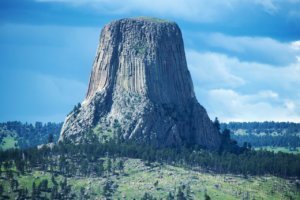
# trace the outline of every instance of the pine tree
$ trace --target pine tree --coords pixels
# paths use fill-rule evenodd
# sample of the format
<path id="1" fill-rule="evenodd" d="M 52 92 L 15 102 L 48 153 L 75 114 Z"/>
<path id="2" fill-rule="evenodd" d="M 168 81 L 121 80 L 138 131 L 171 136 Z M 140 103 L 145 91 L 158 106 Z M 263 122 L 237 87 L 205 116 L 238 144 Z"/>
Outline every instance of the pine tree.
<path id="1" fill-rule="evenodd" d="M 176 197 L 177 200 L 187 200 L 181 188 L 182 187 L 179 187 Z"/>
<path id="2" fill-rule="evenodd" d="M 156 180 L 155 184 L 154 182 L 154 187 L 157 188 L 158 186 L 158 180 Z"/>
<path id="3" fill-rule="evenodd" d="M 204 195 L 204 199 L 207 200 L 211 200 L 210 196 L 206 193 Z"/>
<path id="4" fill-rule="evenodd" d="M 112 182 L 109 180 L 107 180 L 104 185 L 103 188 L 103 194 L 106 198 L 110 198 L 111 196 L 111 191 L 112 193 L 111 188 Z"/>
<path id="5" fill-rule="evenodd" d="M 118 167 L 119 171 L 123 172 L 124 170 L 124 164 L 123 160 L 120 159 L 118 163 Z"/>
<path id="6" fill-rule="evenodd" d="M 4 191 L 4 188 L 2 184 L 0 184 L 0 195 L 1 197 Z"/>
<path id="7" fill-rule="evenodd" d="M 31 199 L 33 200 L 37 198 L 37 190 L 35 182 L 33 182 L 32 187 Z"/>
<path id="8" fill-rule="evenodd" d="M 83 200 L 85 199 L 85 189 L 86 188 L 82 187 L 80 189 L 80 199 Z"/>
<path id="9" fill-rule="evenodd" d="M 107 158 L 107 172 L 112 172 L 112 162 L 110 158 Z"/>
<path id="10" fill-rule="evenodd" d="M 167 200 L 175 200 L 175 199 L 171 192 L 170 191 L 166 199 Z"/>
<path id="11" fill-rule="evenodd" d="M 217 130 L 220 131 L 220 123 L 217 117 L 216 117 L 213 123 Z"/>
<path id="12" fill-rule="evenodd" d="M 146 192 L 145 194 L 144 192 L 143 198 L 142 196 L 141 200 L 155 200 L 157 199 L 150 194 Z"/>
<path id="13" fill-rule="evenodd" d="M 186 198 L 189 199 L 194 199 L 192 197 L 190 185 L 187 185 L 186 188 Z"/>
<path id="14" fill-rule="evenodd" d="M 52 200 L 57 199 L 58 187 L 58 186 L 54 184 L 51 190 L 50 200 L 51 199 Z"/>
<path id="15" fill-rule="evenodd" d="M 54 137 L 52 133 L 50 133 L 48 137 L 48 143 L 53 143 L 54 139 Z"/>

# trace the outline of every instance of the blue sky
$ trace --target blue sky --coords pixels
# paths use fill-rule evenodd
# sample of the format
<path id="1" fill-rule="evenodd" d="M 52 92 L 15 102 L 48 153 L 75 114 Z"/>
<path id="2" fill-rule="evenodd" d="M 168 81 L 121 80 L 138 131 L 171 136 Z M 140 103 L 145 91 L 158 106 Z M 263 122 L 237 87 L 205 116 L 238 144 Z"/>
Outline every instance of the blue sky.
<path id="1" fill-rule="evenodd" d="M 152 16 L 176 21 L 182 29 L 184 40 L 188 65 L 192 76 L 198 101 L 207 109 L 209 115 L 212 119 L 217 116 L 222 121 L 300 121 L 300 0 L 228 0 L 224 1 L 216 0 L 130 0 L 126 1 L 118 0 L 2 0 L 0 4 L 0 56 L 1 60 L 0 87 L 1 92 L 0 109 L 0 121 L 17 120 L 32 122 L 37 121 L 62 121 L 76 103 L 82 101 L 86 93 L 89 77 L 99 38 L 100 29 L 107 23 L 115 19 L 138 16 Z"/>

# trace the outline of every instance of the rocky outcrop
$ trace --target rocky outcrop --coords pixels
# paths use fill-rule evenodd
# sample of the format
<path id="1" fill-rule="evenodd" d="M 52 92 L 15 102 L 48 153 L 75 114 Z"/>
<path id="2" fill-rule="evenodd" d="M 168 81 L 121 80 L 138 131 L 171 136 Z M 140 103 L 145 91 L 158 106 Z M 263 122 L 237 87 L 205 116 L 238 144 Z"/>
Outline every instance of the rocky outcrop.
<path id="1" fill-rule="evenodd" d="M 87 94 L 80 108 L 68 115 L 63 126 L 60 139 L 69 138 L 77 142 L 88 129 L 93 129 L 99 136 L 116 134 L 126 139 L 132 139 L 138 141 L 147 142 L 157 146 L 186 145 L 198 144 L 214 150 L 219 147 L 220 141 L 219 133 L 213 125 L 204 108 L 197 102 L 194 92 L 191 77 L 187 67 L 181 31 L 176 23 L 150 18 L 135 18 L 131 19 L 124 19 L 112 22 L 104 27 L 101 33 L 100 42 L 94 62 Z"/>

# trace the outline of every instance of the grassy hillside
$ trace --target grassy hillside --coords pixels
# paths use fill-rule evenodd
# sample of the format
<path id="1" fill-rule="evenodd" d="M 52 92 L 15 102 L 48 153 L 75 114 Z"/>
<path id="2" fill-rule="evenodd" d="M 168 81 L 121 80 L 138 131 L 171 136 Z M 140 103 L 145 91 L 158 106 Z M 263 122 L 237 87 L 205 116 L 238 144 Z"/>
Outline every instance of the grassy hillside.
<path id="1" fill-rule="evenodd" d="M 16 121 L 10 122 L 0 123 L 0 149 L 4 150 L 12 148 L 27 148 L 36 146 L 47 143 L 49 138 L 50 133 L 53 137 L 53 141 L 57 141 L 58 139 L 62 124 L 63 123 L 45 123 L 37 122 L 33 125 L 34 124 L 23 123 Z"/>
<path id="2" fill-rule="evenodd" d="M 229 129 L 231 132 L 231 137 L 238 142 L 239 145 L 243 145 L 245 141 L 246 142 L 251 143 L 252 147 L 258 148 L 259 147 L 263 147 L 268 150 L 272 150 L 268 147 L 275 147 L 282 148 L 284 147 L 283 151 L 286 152 L 295 153 L 300 146 L 300 123 L 284 122 L 231 122 L 229 123 L 221 123 L 221 129 Z"/>
<path id="3" fill-rule="evenodd" d="M 300 199 L 300 155 L 281 153 L 274 153 L 267 151 L 256 151 L 246 148 L 236 154 L 225 150 L 211 151 L 195 148 L 166 148 L 158 149 L 151 146 L 128 142 L 113 137 L 112 131 L 107 130 L 96 127 L 94 131 L 105 133 L 106 138 L 99 141 L 93 131 L 87 132 L 79 143 L 75 145 L 68 140 L 56 144 L 46 145 L 42 148 L 16 149 L 4 151 L 0 151 L 0 199 L 149 199 L 226 199 Z M 15 133 L 14 129 L 2 141 L 8 148 L 16 145 Z M 268 148 L 275 152 L 282 149 Z"/>
<path id="4" fill-rule="evenodd" d="M 296 180 L 287 180 L 271 176 L 255 177 L 256 176 L 244 177 L 227 174 L 216 174 L 177 167 L 164 164 L 154 163 L 149 165 L 138 159 L 121 158 L 124 162 L 124 170 L 116 170 L 99 177 L 86 177 L 78 176 L 67 178 L 67 182 L 71 187 L 71 192 L 75 194 L 77 199 L 83 195 L 88 199 L 102 199 L 105 195 L 109 199 L 140 199 L 144 196 L 146 192 L 153 197 L 166 199 L 169 193 L 176 198 L 179 190 L 182 190 L 185 196 L 189 199 L 204 199 L 205 194 L 216 200 L 237 199 L 300 199 L 299 182 L 297 187 Z M 28 188 L 28 194 L 32 194 L 32 186 L 34 181 L 37 188 L 44 179 L 48 182 L 47 188 L 51 188 L 53 185 L 50 172 L 34 170 L 30 173 L 23 175 L 14 174 L 15 179 L 17 179 L 19 184 L 18 188 Z M 3 196 L 8 196 L 11 200 L 17 197 L 16 189 L 12 190 L 11 182 L 6 179 L 7 173 L 2 171 L 1 178 L 1 183 L 4 188 Z M 64 179 L 62 175 L 56 175 L 55 180 L 60 186 Z M 42 197 L 51 198 L 51 192 L 41 192 Z M 116 158 L 115 164 L 120 158 Z"/>
<path id="5" fill-rule="evenodd" d="M 12 148 L 18 148 L 18 145 L 17 138 L 16 134 L 8 134 L 4 137 L 3 137 L 1 142 L 0 143 L 2 145 L 0 145 L 3 150 L 6 150 Z"/>

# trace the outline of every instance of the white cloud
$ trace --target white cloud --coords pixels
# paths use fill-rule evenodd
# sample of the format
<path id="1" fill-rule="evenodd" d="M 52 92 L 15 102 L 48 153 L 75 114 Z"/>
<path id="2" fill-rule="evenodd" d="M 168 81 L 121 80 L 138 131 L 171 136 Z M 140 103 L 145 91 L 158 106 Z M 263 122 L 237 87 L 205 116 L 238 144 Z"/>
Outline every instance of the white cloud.
<path id="1" fill-rule="evenodd" d="M 261 100 L 261 94 L 250 94 L 244 95 L 236 92 L 232 90 L 220 89 L 216 89 L 208 91 L 208 98 L 215 106 L 214 110 L 219 118 L 223 121 L 296 121 L 300 122 L 300 114 L 295 112 L 295 103 L 289 99 L 281 104 L 275 105 L 268 101 L 268 98 Z M 218 109 L 222 110 L 220 114 L 217 110 Z"/>
<path id="2" fill-rule="evenodd" d="M 296 41 L 295 41 L 291 43 L 291 47 L 295 50 L 296 50 L 300 51 L 300 40 Z"/>
<path id="3" fill-rule="evenodd" d="M 287 109 L 287 110 L 292 111 L 294 111 L 296 107 L 296 105 L 293 101 L 287 100 L 286 100 L 284 104 Z"/>
<path id="4" fill-rule="evenodd" d="M 221 85 L 224 87 L 235 87 L 240 86 L 245 84 L 243 78 L 236 76 L 232 70 L 225 65 L 228 64 L 223 62 L 227 57 L 224 55 L 220 55 L 216 56 L 216 54 L 209 52 L 201 53 L 191 50 L 187 50 L 187 59 L 189 63 L 189 68 L 193 76 L 195 77 L 194 82 L 201 85 L 208 85 L 211 87 L 218 87 Z M 232 60 L 234 62 L 238 62 L 236 59 L 236 61 Z"/>
<path id="5" fill-rule="evenodd" d="M 226 52 L 233 53 L 238 56 L 245 60 L 268 63 L 279 65 L 285 65 L 296 61 L 296 55 L 300 55 L 300 41 L 295 41 L 291 43 L 287 42 L 281 42 L 271 38 L 265 37 L 260 37 L 238 36 L 232 36 L 226 35 L 219 33 L 212 33 L 210 34 L 199 34 L 198 37 L 204 43 L 210 47 L 217 48 Z"/>
<path id="6" fill-rule="evenodd" d="M 271 0 L 255 0 L 257 1 L 247 0 L 242 1 L 236 0 L 228 0 L 224 1 L 216 0 L 212 0 L 208 1 L 204 0 L 145 0 L 142 1 L 138 0 L 129 0 L 125 1 L 121 0 L 35 0 L 38 2 L 56 2 L 67 3 L 76 6 L 87 5 L 94 8 L 106 13 L 119 14 L 130 14 L 134 12 L 146 15 L 153 15 L 161 17 L 173 17 L 187 20 L 191 21 L 204 22 L 209 22 L 216 21 L 225 17 L 232 12 L 242 9 L 248 8 L 251 6 L 259 6 L 268 12 L 274 12 L 278 9 Z"/>
<path id="7" fill-rule="evenodd" d="M 222 7 L 222 10 L 229 10 L 238 3 L 238 0 L 217 1 L 215 0 L 208 1 L 200 0 L 163 0 L 165 1 L 157 0 L 144 0 L 146 1 L 132 0 L 125 1 L 121 0 L 89 0 L 57 0 L 64 2 L 72 3 L 76 5 L 83 4 L 91 5 L 95 8 L 97 8 L 107 12 L 110 12 L 116 14 L 127 14 L 133 12 L 139 12 L 144 14 L 157 15 L 166 17 L 166 16 L 183 18 L 187 20 L 194 21 L 207 22 L 214 21 L 224 14 L 220 10 Z M 49 1 L 47 0 L 38 0 L 41 1 Z"/>
<path id="8" fill-rule="evenodd" d="M 267 91 L 261 91 L 258 93 L 258 97 L 259 96 L 263 98 L 278 99 L 279 96 L 278 93 L 275 92 L 270 90 L 265 90 Z"/>
<path id="9" fill-rule="evenodd" d="M 258 4 L 259 5 L 263 6 L 263 7 L 267 13 L 268 12 L 270 14 L 271 14 L 275 13 L 278 9 L 277 5 L 276 7 L 275 5 L 273 1 L 274 0 L 255 0 L 254 2 Z"/>
<path id="10" fill-rule="evenodd" d="M 298 4 L 299 0 L 228 0 L 224 1 L 218 0 L 212 0 L 208 1 L 204 0 L 145 0 L 126 0 L 128 1 L 120 0 L 34 0 L 37 2 L 55 2 L 66 3 L 75 6 L 79 6 L 86 5 L 106 13 L 117 14 L 131 14 L 136 12 L 148 15 L 153 15 L 161 17 L 173 17 L 191 21 L 208 22 L 216 21 L 220 19 L 223 19 L 232 12 L 247 10 L 259 8 L 270 14 L 275 14 L 285 5 Z"/>
<path id="11" fill-rule="evenodd" d="M 281 9 L 284 4 L 286 5 L 291 4 L 293 6 L 300 3 L 300 0 L 254 0 L 253 2 L 263 7 L 266 12 L 270 14 L 273 14 L 277 12 Z"/>
<path id="12" fill-rule="evenodd" d="M 300 61 L 286 66 L 275 67 L 271 65 L 252 62 L 244 62 L 236 58 L 221 54 L 210 52 L 199 52 L 187 50 L 187 58 L 189 67 L 194 82 L 196 94 L 199 101 L 207 110 L 211 118 L 218 117 L 223 121 L 263 121 L 267 120 L 282 121 L 295 121 L 300 122 L 300 105 L 299 101 L 300 87 Z"/>

